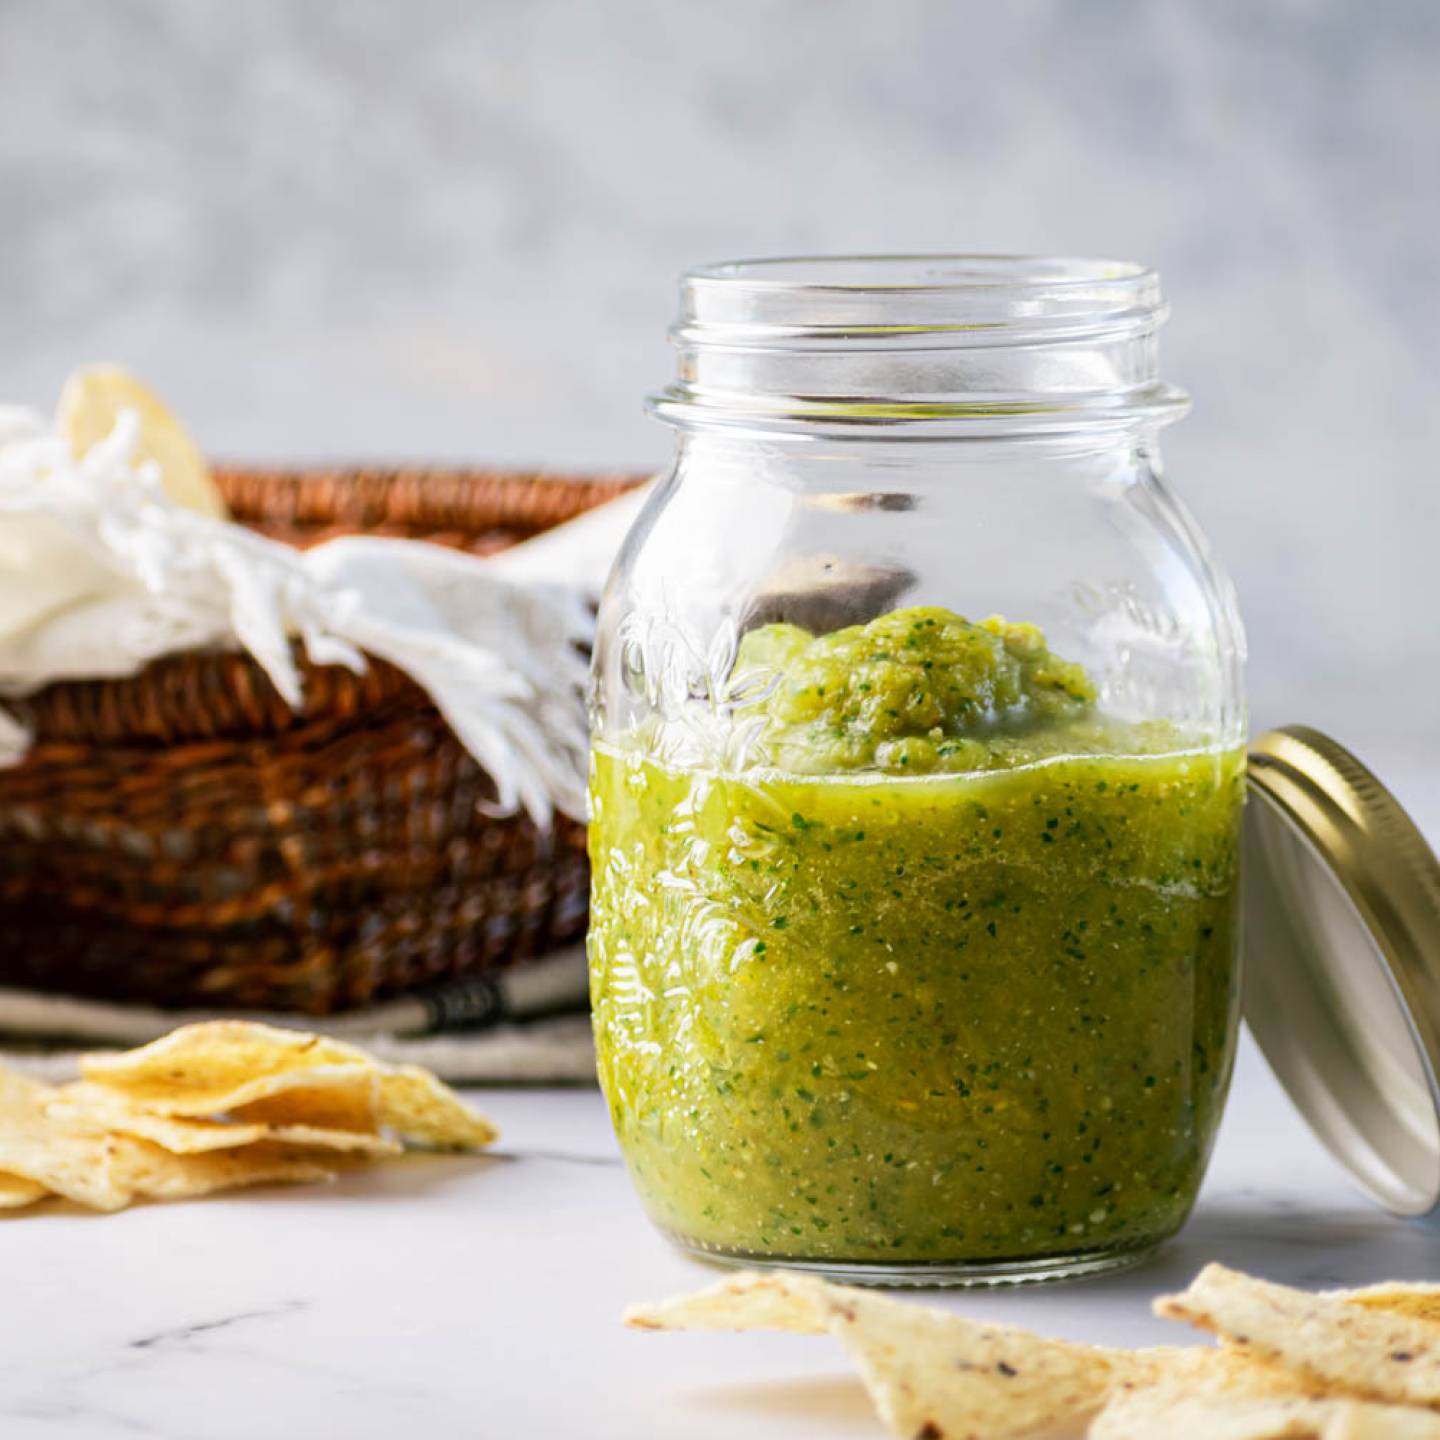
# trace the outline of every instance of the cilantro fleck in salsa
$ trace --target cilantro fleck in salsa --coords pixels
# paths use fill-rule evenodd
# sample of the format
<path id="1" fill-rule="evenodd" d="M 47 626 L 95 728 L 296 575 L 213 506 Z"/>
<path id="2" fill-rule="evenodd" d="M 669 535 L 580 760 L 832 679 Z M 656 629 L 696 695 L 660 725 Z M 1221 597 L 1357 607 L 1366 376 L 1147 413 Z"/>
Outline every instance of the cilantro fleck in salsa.
<path id="1" fill-rule="evenodd" d="M 914 607 L 820 637 L 791 625 L 767 625 L 746 635 L 731 679 L 747 741 L 723 767 L 674 763 L 654 732 L 593 748 L 590 844 L 594 875 L 589 943 L 600 1078 L 629 1168 L 652 1217 L 684 1244 L 716 1254 L 847 1266 L 1019 1262 L 1145 1247 L 1179 1228 L 1195 1197 L 1228 1084 L 1234 1038 L 1237 850 L 1244 756 L 1162 723 L 1132 724 L 1103 714 L 1087 673 L 1051 653 L 1037 628 Z"/>

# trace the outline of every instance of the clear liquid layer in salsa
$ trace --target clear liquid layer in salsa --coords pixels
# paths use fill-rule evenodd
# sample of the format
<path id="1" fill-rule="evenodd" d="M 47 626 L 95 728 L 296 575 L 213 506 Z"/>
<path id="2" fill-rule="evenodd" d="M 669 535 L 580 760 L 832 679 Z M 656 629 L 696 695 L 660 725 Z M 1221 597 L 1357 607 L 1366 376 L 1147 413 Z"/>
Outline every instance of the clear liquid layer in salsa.
<path id="1" fill-rule="evenodd" d="M 1051 655 L 1034 627 L 970 623 L 942 610 L 908 609 L 823 637 L 772 625 L 747 636 L 735 669 L 738 690 L 769 675 L 735 716 L 751 730 L 745 763 L 723 769 L 665 759 L 654 734 L 617 748 L 597 743 L 592 759 L 592 991 L 601 1080 L 629 1169 L 654 1220 L 689 1245 L 729 1255 L 866 1265 L 979 1264 L 1141 1248 L 1177 1230 L 1194 1200 L 1228 1083 L 1235 1026 L 1236 856 L 1244 757 L 1153 724 L 1130 725 L 1101 716 L 1085 672 Z"/>

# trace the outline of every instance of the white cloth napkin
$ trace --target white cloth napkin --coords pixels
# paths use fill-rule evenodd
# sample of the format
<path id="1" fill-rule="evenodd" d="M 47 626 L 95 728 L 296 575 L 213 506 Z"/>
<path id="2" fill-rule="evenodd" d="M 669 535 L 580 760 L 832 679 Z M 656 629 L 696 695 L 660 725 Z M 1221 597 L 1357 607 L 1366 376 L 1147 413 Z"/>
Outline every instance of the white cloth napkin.
<path id="1" fill-rule="evenodd" d="M 30 411 L 0 407 L 0 765 L 20 761 L 33 738 L 3 705 L 3 696 L 24 696 L 56 680 L 128 677 L 159 656 L 200 648 L 244 649 L 257 661 L 290 707 L 303 710 L 302 682 L 292 646 L 298 640 L 313 663 L 363 670 L 367 653 L 395 664 L 425 690 L 466 748 L 494 779 L 502 811 L 522 807 L 543 824 L 556 810 L 583 817 L 587 732 L 582 699 L 586 668 L 580 649 L 593 632 L 587 597 L 598 589 L 636 504 L 627 496 L 613 516 L 585 517 L 581 543 L 541 536 L 536 553 L 479 559 L 423 543 L 362 537 L 337 539 L 302 553 L 245 528 L 179 507 L 164 493 L 154 465 L 133 462 L 139 422 L 126 412 L 109 437 L 76 460 L 62 438 Z"/>

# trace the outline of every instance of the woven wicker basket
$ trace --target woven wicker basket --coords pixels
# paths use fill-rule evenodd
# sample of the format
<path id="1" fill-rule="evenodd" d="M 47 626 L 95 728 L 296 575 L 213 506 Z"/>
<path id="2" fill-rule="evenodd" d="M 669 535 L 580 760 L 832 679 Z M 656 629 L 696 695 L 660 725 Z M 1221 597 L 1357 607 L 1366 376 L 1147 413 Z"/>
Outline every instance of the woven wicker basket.
<path id="1" fill-rule="evenodd" d="M 365 675 L 305 665 L 306 710 L 292 714 L 248 656 L 198 653 L 166 658 L 130 680 L 55 684 L 16 706 L 38 737 L 22 765 L 0 772 L 0 983 L 158 1005 L 263 1008 L 322 1014 L 518 961 L 582 933 L 588 880 L 581 825 L 562 819 L 547 837 L 523 817 L 488 819 L 479 806 L 495 792 L 418 687 L 391 666 L 373 661 Z M 236 518 L 300 546 L 356 531 L 427 539 L 476 553 L 493 552 L 616 496 L 631 480 L 443 470 L 234 470 L 217 476 Z"/>

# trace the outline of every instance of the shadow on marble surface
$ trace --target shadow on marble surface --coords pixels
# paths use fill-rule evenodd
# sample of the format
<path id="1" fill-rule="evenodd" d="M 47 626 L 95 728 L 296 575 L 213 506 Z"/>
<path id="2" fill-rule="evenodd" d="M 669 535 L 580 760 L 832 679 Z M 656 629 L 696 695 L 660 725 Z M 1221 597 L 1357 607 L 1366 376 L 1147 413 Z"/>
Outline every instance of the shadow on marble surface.
<path id="1" fill-rule="evenodd" d="M 1243 1196 L 1202 1206 L 1179 1236 L 1134 1270 L 1094 1283 L 1094 1289 L 1158 1291 L 1185 1285 L 1202 1266 L 1214 1260 L 1275 1281 L 1312 1289 L 1360 1286 L 1388 1279 L 1440 1281 L 1440 1227 L 1429 1221 L 1405 1221 L 1384 1213 L 1320 1208 L 1312 1210 L 1292 1201 Z"/>
<path id="2" fill-rule="evenodd" d="M 875 1436 L 879 1431 L 874 1409 L 858 1377 L 835 1375 L 722 1385 L 688 1390 L 685 1395 L 686 1405 L 730 1421 L 738 1427 L 759 1419 L 803 1423 L 807 1430 L 828 1435 Z"/>
<path id="3" fill-rule="evenodd" d="M 624 1163 L 619 1154 L 592 1154 L 554 1148 L 527 1148 L 514 1150 L 496 1149 L 486 1152 L 486 1158 L 505 1163 L 514 1163 L 524 1161 L 541 1161 L 560 1164 L 596 1167 L 610 1169 L 622 1169 Z"/>
<path id="4" fill-rule="evenodd" d="M 846 1375 L 735 1384 L 688 1390 L 683 1401 L 694 1412 L 734 1426 L 738 1434 L 763 1423 L 767 1434 L 773 1433 L 769 1427 L 783 1425 L 797 1437 L 813 1435 L 835 1440 L 845 1437 L 880 1437 L 887 1432 L 860 1380 Z M 1071 1424 L 1030 1433 L 1031 1440 L 1082 1440 L 1083 1430 Z"/>
<path id="5" fill-rule="evenodd" d="M 448 1187 L 465 1184 L 479 1176 L 500 1171 L 505 1158 L 488 1153 L 450 1153 L 409 1150 L 377 1165 L 363 1165 L 351 1170 L 342 1170 L 334 1184 L 314 1187 L 309 1193 L 344 1196 L 347 1200 L 392 1199 L 398 1196 L 419 1196 L 440 1192 Z M 301 1192 L 292 1188 L 292 1194 Z"/>

